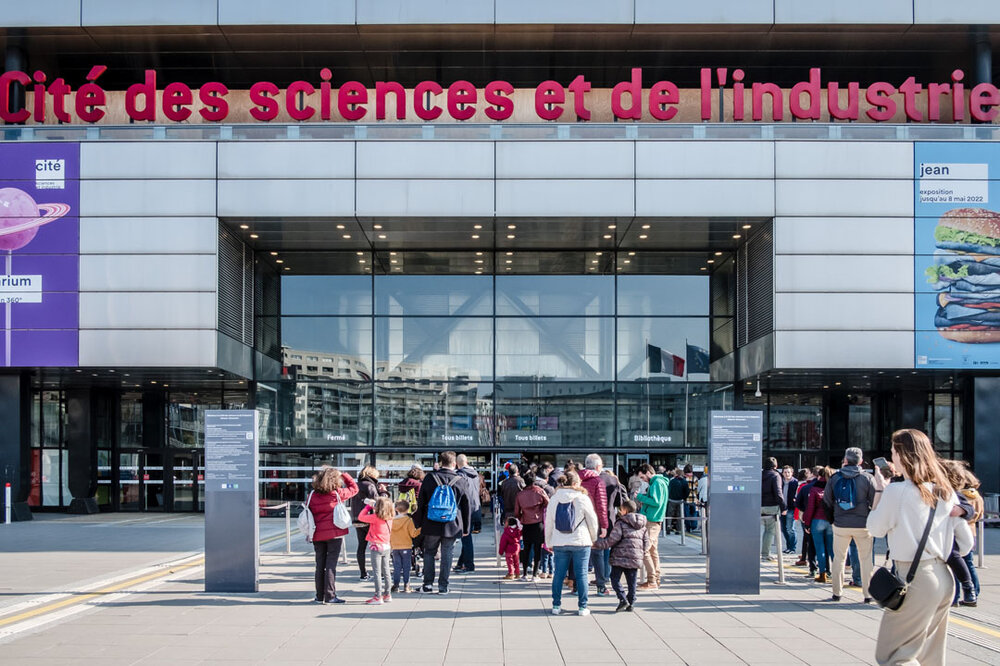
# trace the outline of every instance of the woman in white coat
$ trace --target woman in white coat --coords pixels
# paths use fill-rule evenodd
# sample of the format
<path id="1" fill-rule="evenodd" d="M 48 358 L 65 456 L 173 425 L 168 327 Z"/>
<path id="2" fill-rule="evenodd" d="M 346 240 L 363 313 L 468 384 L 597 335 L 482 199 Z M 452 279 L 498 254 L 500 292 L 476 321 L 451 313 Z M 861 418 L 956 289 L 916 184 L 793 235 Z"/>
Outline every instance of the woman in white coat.
<path id="1" fill-rule="evenodd" d="M 560 615 L 562 590 L 566 574 L 571 571 L 575 580 L 578 599 L 578 615 L 584 616 L 590 613 L 587 607 L 588 599 L 587 564 L 591 553 L 591 547 L 598 535 L 598 519 L 591 501 L 581 484 L 578 473 L 570 470 L 565 472 L 559 480 L 559 486 L 549 502 L 545 517 L 545 542 L 554 551 L 554 570 L 552 585 L 553 615 Z"/>
<path id="2" fill-rule="evenodd" d="M 908 587 L 904 602 L 898 610 L 884 610 L 876 643 L 876 662 L 881 665 L 933 666 L 945 663 L 948 615 L 954 589 L 954 581 L 946 562 L 952 550 L 953 539 L 961 555 L 970 552 L 974 539 L 967 522 L 962 518 L 955 493 L 951 487 L 927 435 L 918 430 L 906 429 L 894 432 L 891 441 L 893 466 L 905 477 L 902 482 L 887 484 L 880 474 L 874 474 L 876 492 L 881 494 L 867 520 L 867 528 L 873 537 L 887 536 L 889 550 L 899 576 L 905 579 L 917 552 L 922 535 L 933 507 L 934 511 L 930 532 L 912 582 Z"/>

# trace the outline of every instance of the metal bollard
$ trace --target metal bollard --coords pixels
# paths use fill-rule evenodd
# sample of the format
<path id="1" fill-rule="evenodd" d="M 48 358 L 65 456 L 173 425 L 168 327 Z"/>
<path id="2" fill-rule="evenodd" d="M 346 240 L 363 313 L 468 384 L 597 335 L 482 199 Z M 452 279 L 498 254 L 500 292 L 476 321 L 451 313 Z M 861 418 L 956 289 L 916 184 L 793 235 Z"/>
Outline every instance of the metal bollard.
<path id="1" fill-rule="evenodd" d="M 701 520 L 701 554 L 708 556 L 708 514 L 706 506 L 699 509 Z"/>
<path id="2" fill-rule="evenodd" d="M 985 528 L 984 530 L 985 521 L 981 520 L 977 522 L 977 541 L 978 561 L 977 568 L 981 569 L 985 569 Z"/>
<path id="3" fill-rule="evenodd" d="M 775 516 L 776 527 L 775 532 L 775 544 L 777 552 L 778 570 L 778 584 L 784 584 L 785 582 L 784 576 L 783 555 L 783 546 L 780 520 L 781 518 L 780 513 Z"/>
<path id="4" fill-rule="evenodd" d="M 291 555 L 291 542 L 290 503 L 286 503 L 285 508 L 285 538 L 286 544 L 285 555 Z"/>
<path id="5" fill-rule="evenodd" d="M 11 483 L 7 482 L 5 485 L 4 498 L 4 524 L 11 524 L 11 504 L 12 492 Z"/>

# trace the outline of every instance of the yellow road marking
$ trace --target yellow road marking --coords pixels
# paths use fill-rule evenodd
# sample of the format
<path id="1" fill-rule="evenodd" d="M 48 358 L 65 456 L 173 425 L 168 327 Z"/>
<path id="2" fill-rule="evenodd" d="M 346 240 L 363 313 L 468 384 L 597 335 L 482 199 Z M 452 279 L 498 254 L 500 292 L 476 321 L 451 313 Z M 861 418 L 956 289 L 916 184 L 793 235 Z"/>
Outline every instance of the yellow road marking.
<path id="1" fill-rule="evenodd" d="M 117 592 L 127 588 L 170 575 L 181 571 L 204 564 L 204 556 L 197 560 L 111 585 L 92 592 L 77 594 L 61 600 L 5 618 L 0 618 L 0 627 L 12 624 L 63 608 L 85 602 L 95 598 Z M 285 538 L 284 533 L 260 540 L 261 545 Z"/>
<path id="2" fill-rule="evenodd" d="M 1000 638 L 1000 632 L 954 616 L 955 615 L 949 615 L 949 621 L 960 626 L 974 630 L 991 636 L 996 638 Z"/>

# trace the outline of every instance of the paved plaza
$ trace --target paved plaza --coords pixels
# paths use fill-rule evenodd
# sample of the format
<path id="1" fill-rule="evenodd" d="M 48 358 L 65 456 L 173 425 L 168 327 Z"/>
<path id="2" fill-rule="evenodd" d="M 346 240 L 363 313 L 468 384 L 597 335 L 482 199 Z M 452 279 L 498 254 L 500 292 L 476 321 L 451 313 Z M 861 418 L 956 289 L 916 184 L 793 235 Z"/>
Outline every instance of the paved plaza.
<path id="1" fill-rule="evenodd" d="M 828 603 L 829 587 L 816 585 L 793 566 L 786 570 L 787 584 L 778 585 L 775 565 L 764 565 L 760 596 L 706 596 L 704 561 L 695 538 L 681 546 L 676 536 L 661 538 L 664 578 L 660 591 L 641 594 L 635 613 L 614 613 L 615 597 L 590 597 L 591 616 L 551 616 L 550 583 L 500 582 L 491 532 L 477 535 L 477 572 L 452 576 L 451 595 L 397 594 L 391 604 L 369 608 L 362 602 L 372 594 L 372 584 L 359 582 L 354 561 L 342 567 L 337 589 L 349 602 L 341 606 L 311 604 L 313 562 L 303 538 L 293 534 L 293 554 L 284 555 L 284 520 L 262 520 L 262 562 L 259 594 L 208 594 L 203 591 L 201 515 L 111 515 L 91 517 L 45 516 L 33 522 L 0 527 L 0 664 L 202 664 L 230 662 L 280 664 L 575 664 L 871 664 L 880 610 L 860 603 L 860 593 L 848 588 L 841 603 Z M 981 571 L 983 590 L 980 608 L 959 610 L 951 616 L 949 664 L 997 664 L 1000 657 L 1000 530 L 987 530 L 987 568 Z M 575 597 L 564 597 L 563 608 L 576 611 Z"/>

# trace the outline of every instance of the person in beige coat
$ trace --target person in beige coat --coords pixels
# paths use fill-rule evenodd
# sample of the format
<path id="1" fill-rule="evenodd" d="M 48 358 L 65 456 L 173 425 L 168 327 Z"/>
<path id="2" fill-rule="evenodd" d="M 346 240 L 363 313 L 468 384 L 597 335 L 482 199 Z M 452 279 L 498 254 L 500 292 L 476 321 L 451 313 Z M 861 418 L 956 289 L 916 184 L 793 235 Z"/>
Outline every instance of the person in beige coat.
<path id="1" fill-rule="evenodd" d="M 591 614 L 587 607 L 588 597 L 587 564 L 591 554 L 591 548 L 598 535 L 598 519 L 593 504 L 582 487 L 578 473 L 574 471 L 566 471 L 559 481 L 560 485 L 549 502 L 545 517 L 545 543 L 554 551 L 554 573 L 552 583 L 553 615 L 561 614 L 561 601 L 563 582 L 568 571 L 573 571 L 578 599 L 578 615 L 585 616 Z"/>
<path id="2" fill-rule="evenodd" d="M 961 517 L 955 492 L 950 485 L 927 435 L 918 430 L 904 429 L 892 434 L 892 461 L 896 470 L 902 473 L 904 480 L 898 483 L 887 483 L 880 473 L 873 476 L 877 495 L 875 506 L 867 518 L 867 529 L 873 537 L 887 536 L 889 549 L 899 576 L 905 579 L 913 562 L 919 555 L 919 563 L 902 605 L 898 610 L 884 610 L 878 633 L 875 658 L 879 665 L 932 666 L 945 664 L 948 616 L 955 584 L 946 562 L 952 550 L 953 540 L 961 555 L 971 550 L 973 539 L 968 523 Z M 923 552 L 917 553 L 920 540 L 932 510 L 931 529 Z"/>

